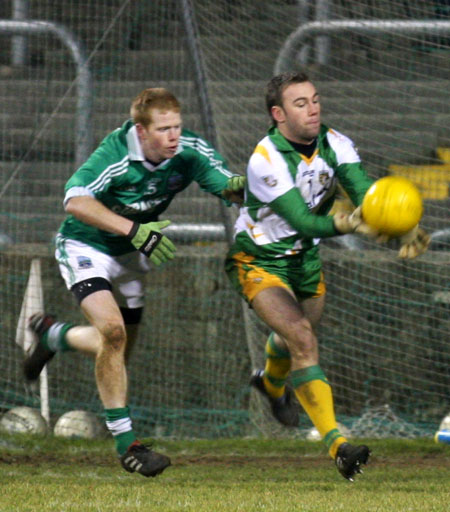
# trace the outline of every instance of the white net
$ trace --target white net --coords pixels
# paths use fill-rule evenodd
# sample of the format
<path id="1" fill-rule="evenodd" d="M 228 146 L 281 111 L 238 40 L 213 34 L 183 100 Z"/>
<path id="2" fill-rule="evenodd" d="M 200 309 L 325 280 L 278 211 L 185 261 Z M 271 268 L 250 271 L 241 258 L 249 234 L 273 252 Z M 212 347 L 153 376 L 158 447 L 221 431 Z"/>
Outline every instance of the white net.
<path id="1" fill-rule="evenodd" d="M 449 132 L 450 30 L 438 25 L 450 21 L 446 0 L 386 1 L 216 0 L 95 1 L 83 0 L 20 2 L 10 0 L 0 4 L 0 17 L 5 21 L 42 20 L 52 25 L 13 32 L 10 25 L 0 23 L 0 99 L 3 111 L 0 117 L 0 304 L 4 349 L 0 358 L 1 378 L 0 406 L 36 403 L 25 391 L 21 378 L 21 349 L 14 344 L 15 332 L 32 256 L 42 258 L 45 307 L 64 320 L 80 321 L 78 310 L 63 284 L 52 256 L 52 239 L 64 215 L 61 204 L 64 184 L 80 160 L 110 131 L 126 120 L 131 99 L 146 86 L 167 86 L 181 99 L 185 126 L 215 141 L 234 171 L 242 172 L 257 141 L 265 134 L 269 120 L 264 107 L 264 86 L 279 66 L 307 71 L 321 94 L 324 122 L 351 137 L 357 145 L 365 167 L 374 179 L 390 173 L 407 175 L 419 185 L 425 198 L 424 228 L 434 235 L 430 251 L 417 262 L 402 263 L 395 259 L 394 245 L 382 249 L 353 237 L 323 243 L 322 253 L 328 289 L 328 301 L 320 333 L 321 363 L 333 385 L 338 418 L 354 430 L 354 423 L 364 435 L 361 418 L 369 408 L 388 405 L 392 413 L 420 433 L 433 431 L 449 407 L 450 361 L 446 347 L 450 325 L 449 216 L 450 137 Z M 227 244 L 201 236 L 195 241 L 182 241 L 177 262 L 154 275 L 148 287 L 145 319 L 136 356 L 132 361 L 130 404 L 140 430 L 150 435 L 183 436 L 231 436 L 256 432 L 283 434 L 258 400 L 249 400 L 248 376 L 251 368 L 262 364 L 266 330 L 242 305 L 226 281 L 222 264 Z M 92 362 L 75 355 L 62 355 L 49 365 L 50 407 L 53 418 L 71 409 L 101 410 L 94 383 Z M 220 227 L 225 221 L 220 205 L 193 186 L 176 199 L 166 215 L 175 223 L 201 223 Z M 346 20 L 361 21 L 432 22 L 413 32 L 384 29 L 307 32 L 312 24 Z M 280 53 L 301 24 L 306 35 L 280 64 Z M 190 8 L 198 30 L 198 55 L 193 54 L 186 9 Z M 205 93 L 214 117 L 205 119 Z M 204 71 L 205 81 L 198 81 L 198 71 Z M 80 43 L 74 54 L 70 41 Z M 91 73 L 86 78 L 84 61 Z M 304 416 L 302 429 L 310 423 Z"/>
<path id="2" fill-rule="evenodd" d="M 238 169 L 242 169 L 257 140 L 265 134 L 269 120 L 264 107 L 264 87 L 274 72 L 301 68 L 312 78 L 321 95 L 324 122 L 351 137 L 355 141 L 368 173 L 375 179 L 391 173 L 406 175 L 418 185 L 425 199 L 424 227 L 433 234 L 432 251 L 418 262 L 402 263 L 395 259 L 394 244 L 383 250 L 353 237 L 323 243 L 322 253 L 328 288 L 328 301 L 320 333 L 321 363 L 333 384 L 338 415 L 350 425 L 368 408 L 389 404 L 400 415 L 404 414 L 417 428 L 409 431 L 417 435 L 422 424 L 432 424 L 446 410 L 439 402 L 448 403 L 448 394 L 441 383 L 448 382 L 448 360 L 444 347 L 449 328 L 448 317 L 449 171 L 448 148 L 449 144 L 449 14 L 446 2 L 408 2 L 280 1 L 273 2 L 217 2 L 213 8 L 209 2 L 195 2 L 213 106 L 221 147 Z M 252 365 L 261 368 L 267 331 L 250 311 L 246 313 L 246 326 Z M 253 422 L 266 434 L 283 434 L 259 399 L 255 398 L 251 405 Z M 359 30 L 337 30 L 326 23 L 344 24 L 350 19 Z M 365 434 L 371 431 L 366 422 L 358 422 L 359 434 Z M 400 427 L 396 433 L 386 427 L 385 435 L 408 435 Z M 228 88 L 216 92 L 213 87 L 218 81 Z M 294 38 L 300 26 L 303 31 L 302 39 Z"/>

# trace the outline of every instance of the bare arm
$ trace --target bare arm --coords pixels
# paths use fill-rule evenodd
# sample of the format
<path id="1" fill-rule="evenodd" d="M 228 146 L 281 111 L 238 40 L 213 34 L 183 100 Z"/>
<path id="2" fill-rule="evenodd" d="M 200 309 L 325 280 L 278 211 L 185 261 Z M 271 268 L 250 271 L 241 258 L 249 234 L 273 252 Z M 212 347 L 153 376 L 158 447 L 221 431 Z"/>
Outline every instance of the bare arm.
<path id="1" fill-rule="evenodd" d="M 89 196 L 79 196 L 70 198 L 65 207 L 66 212 L 71 214 L 79 220 L 87 224 L 108 232 L 125 236 L 129 233 L 133 225 L 133 222 L 115 213 L 106 207 L 98 200 Z"/>

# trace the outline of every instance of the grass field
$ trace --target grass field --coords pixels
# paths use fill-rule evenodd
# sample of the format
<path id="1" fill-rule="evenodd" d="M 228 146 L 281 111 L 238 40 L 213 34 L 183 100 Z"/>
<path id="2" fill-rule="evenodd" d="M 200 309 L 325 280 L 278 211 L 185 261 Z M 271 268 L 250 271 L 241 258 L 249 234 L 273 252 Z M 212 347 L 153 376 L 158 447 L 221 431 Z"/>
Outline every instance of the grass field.
<path id="1" fill-rule="evenodd" d="M 0 512 L 81 511 L 191 511 L 202 512 L 241 511 L 320 512 L 343 511 L 421 511 L 446 512 L 450 510 L 450 445 L 436 445 L 432 440 L 365 440 L 374 453 L 371 462 L 353 484 L 342 479 L 320 443 L 286 440 L 250 440 L 246 439 L 207 441 L 156 441 L 155 448 L 171 456 L 173 465 L 158 477 L 150 479 L 123 471 L 114 454 L 111 441 L 85 441 L 2 434 L 0 441 Z"/>

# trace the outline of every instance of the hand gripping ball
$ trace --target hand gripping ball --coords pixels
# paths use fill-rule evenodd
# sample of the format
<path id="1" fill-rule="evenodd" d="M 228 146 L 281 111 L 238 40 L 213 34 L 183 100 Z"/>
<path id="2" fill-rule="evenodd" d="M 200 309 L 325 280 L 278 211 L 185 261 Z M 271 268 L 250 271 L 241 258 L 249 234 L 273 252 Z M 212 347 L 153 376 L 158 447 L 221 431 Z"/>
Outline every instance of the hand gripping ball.
<path id="1" fill-rule="evenodd" d="M 370 226 L 376 229 L 379 233 L 388 235 L 392 237 L 398 237 L 404 235 L 418 224 L 423 214 L 423 203 L 421 195 L 417 187 L 409 180 L 401 176 L 388 176 L 380 179 L 373 183 L 366 193 L 362 203 L 362 216 L 365 222 Z"/>

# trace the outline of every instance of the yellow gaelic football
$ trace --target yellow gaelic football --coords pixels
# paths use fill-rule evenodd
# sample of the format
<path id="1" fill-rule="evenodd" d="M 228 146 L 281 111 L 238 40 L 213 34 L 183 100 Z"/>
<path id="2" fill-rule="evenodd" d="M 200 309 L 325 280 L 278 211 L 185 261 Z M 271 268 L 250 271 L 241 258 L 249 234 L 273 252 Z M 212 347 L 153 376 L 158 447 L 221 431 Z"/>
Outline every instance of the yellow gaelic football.
<path id="1" fill-rule="evenodd" d="M 367 224 L 376 229 L 381 233 L 394 237 L 402 236 L 419 223 L 423 213 L 423 203 L 421 195 L 417 187 L 409 179 L 399 176 L 388 176 L 380 179 L 373 183 L 366 193 L 362 203 L 362 217 Z"/>

